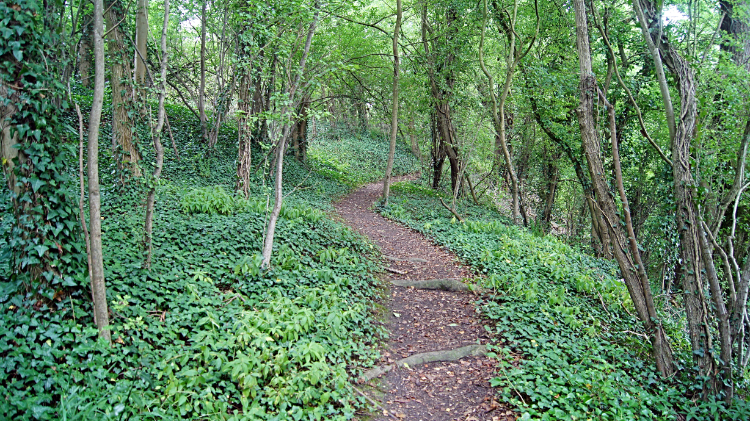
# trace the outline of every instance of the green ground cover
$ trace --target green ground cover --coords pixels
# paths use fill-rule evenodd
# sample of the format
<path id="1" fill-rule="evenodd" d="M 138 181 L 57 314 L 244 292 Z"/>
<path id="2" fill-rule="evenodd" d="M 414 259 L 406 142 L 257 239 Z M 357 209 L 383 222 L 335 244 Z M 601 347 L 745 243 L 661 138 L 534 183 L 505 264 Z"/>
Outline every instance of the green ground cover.
<path id="1" fill-rule="evenodd" d="M 180 156 L 179 162 L 167 143 L 164 175 L 158 186 L 152 270 L 142 270 L 143 204 L 146 188 L 140 183 L 118 184 L 117 168 L 108 152 L 109 134 L 103 132 L 101 149 L 104 262 L 114 341 L 112 348 L 97 340 L 85 273 L 75 274 L 81 288 L 77 293 L 60 295 L 46 304 L 20 292 L 25 289 L 11 277 L 4 264 L 0 273 L 0 418 L 19 420 L 145 420 L 170 419 L 293 420 L 349 420 L 366 402 L 352 389 L 353 379 L 379 355 L 374 344 L 388 335 L 373 322 L 377 283 L 372 274 L 376 269 L 370 244 L 327 216 L 332 201 L 343 196 L 357 182 L 372 181 L 377 173 L 374 167 L 343 184 L 340 178 L 314 172 L 289 157 L 285 169 L 285 203 L 277 229 L 272 271 L 259 271 L 263 231 L 268 214 L 270 182 L 257 172 L 249 200 L 234 195 L 236 134 L 228 124 L 216 149 L 207 152 L 199 140 L 197 121 L 182 108 L 168 108 Z M 1 201 L 0 255 L 6 252 L 11 220 L 8 196 L 4 194 Z M 354 167 L 376 148 L 387 149 L 381 140 L 368 139 L 350 158 Z M 328 147 L 322 140 L 311 146 L 311 166 L 321 168 L 319 149 Z M 149 173 L 149 147 L 144 146 L 145 173 Z M 259 163 L 264 152 L 254 151 Z M 397 162 L 411 162 L 401 156 Z"/>
<path id="2" fill-rule="evenodd" d="M 416 184 L 404 182 L 395 185 L 389 205 L 381 213 L 423 233 L 452 251 L 484 277 L 479 283 L 493 292 L 478 304 L 485 315 L 497 324 L 492 329 L 502 341 L 491 348 L 499 363 L 499 374 L 491 383 L 500 388 L 501 396 L 522 412 L 522 419 L 560 420 L 678 420 L 680 414 L 696 420 L 742 420 L 750 418 L 750 407 L 738 399 L 730 409 L 721 402 L 699 400 L 694 386 L 679 376 L 666 380 L 660 379 L 649 358 L 650 346 L 638 321 L 625 286 L 618 278 L 618 269 L 613 262 L 599 260 L 578 251 L 550 236 L 539 237 L 524 229 L 512 225 L 494 211 L 464 203 L 459 207 L 467 222 L 461 223 L 439 204 L 435 194 Z M 688 348 L 682 336 L 683 327 L 679 321 L 672 321 L 668 327 L 681 368 L 688 366 Z"/>

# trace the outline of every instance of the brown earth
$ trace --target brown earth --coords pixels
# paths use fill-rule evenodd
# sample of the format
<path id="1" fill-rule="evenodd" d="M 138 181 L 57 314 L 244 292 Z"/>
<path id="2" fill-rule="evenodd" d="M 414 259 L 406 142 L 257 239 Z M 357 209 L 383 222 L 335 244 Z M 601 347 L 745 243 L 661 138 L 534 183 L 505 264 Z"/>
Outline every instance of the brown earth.
<path id="1" fill-rule="evenodd" d="M 378 411 L 371 419 L 378 420 L 438 421 L 444 420 L 479 421 L 516 420 L 517 416 L 505 405 L 498 402 L 489 380 L 497 375 L 495 361 L 487 356 L 468 357 L 452 362 L 435 362 L 407 368 L 396 368 L 363 388 L 370 398 L 380 402 Z M 423 290 L 390 285 L 387 322 L 390 333 L 389 343 L 379 364 L 391 364 L 400 359 L 422 352 L 448 350 L 472 344 L 487 344 L 491 339 L 483 325 L 491 323 L 483 318 L 473 304 L 477 297 L 468 293 Z M 384 218 L 371 210 L 371 206 L 382 195 L 382 183 L 374 183 L 358 189 L 336 204 L 336 210 L 343 220 L 355 230 L 366 236 L 381 249 L 391 279 L 425 280 L 441 278 L 470 278 L 474 276 L 468 268 L 459 263 L 454 255 L 434 244 L 421 234 Z"/>

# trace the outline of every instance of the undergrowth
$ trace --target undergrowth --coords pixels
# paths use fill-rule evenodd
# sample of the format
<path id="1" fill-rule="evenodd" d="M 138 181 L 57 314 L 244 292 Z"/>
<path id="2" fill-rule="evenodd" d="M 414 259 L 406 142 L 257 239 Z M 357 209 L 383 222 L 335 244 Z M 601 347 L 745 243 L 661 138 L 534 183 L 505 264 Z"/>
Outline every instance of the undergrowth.
<path id="1" fill-rule="evenodd" d="M 723 402 L 703 401 L 698 398 L 700 390 L 688 377 L 679 375 L 667 380 L 660 378 L 649 356 L 651 348 L 641 324 L 634 316 L 633 304 L 613 262 L 596 259 L 580 252 L 550 236 L 540 237 L 513 225 L 493 211 L 463 203 L 459 210 L 466 215 L 466 223 L 460 223 L 430 195 L 407 182 L 394 185 L 394 196 L 382 213 L 423 233 L 451 250 L 484 277 L 479 281 L 493 292 L 478 304 L 485 315 L 496 323 L 492 329 L 503 340 L 490 347 L 499 364 L 499 375 L 492 380 L 504 400 L 517 407 L 524 419 L 553 420 L 673 420 L 683 416 L 693 420 L 718 419 L 744 420 L 750 418 L 750 406 L 738 398 L 729 409 Z M 689 351 L 684 339 L 684 327 L 679 320 L 667 320 L 678 363 L 683 370 L 689 363 Z"/>
<path id="2" fill-rule="evenodd" d="M 344 128 L 322 126 L 318 136 L 310 143 L 309 158 L 314 169 L 319 173 L 353 187 L 382 179 L 387 162 L 389 147 L 389 140 L 381 133 L 370 131 L 358 132 L 354 133 Z M 414 171 L 419 168 L 419 161 L 411 153 L 404 142 L 398 142 L 394 159 L 393 176 L 403 175 Z"/>
<path id="3" fill-rule="evenodd" d="M 285 167 L 285 202 L 278 225 L 271 271 L 260 270 L 260 252 L 272 197 L 261 150 L 254 151 L 259 170 L 253 176 L 250 199 L 234 195 L 237 129 L 228 124 L 220 134 L 218 147 L 208 151 L 199 139 L 199 123 L 181 107 L 167 107 L 180 158 L 167 146 L 163 176 L 158 185 L 151 270 L 142 269 L 143 210 L 144 186 L 136 180 L 123 184 L 107 144 L 110 138 L 106 123 L 101 137 L 102 217 L 105 275 L 114 342 L 111 347 L 98 340 L 87 292 L 76 295 L 56 294 L 52 301 L 42 302 L 20 292 L 7 267 L 0 269 L 0 396 L 0 413 L 4 419 L 124 420 L 189 419 L 262 420 L 349 420 L 367 402 L 353 389 L 352 380 L 379 357 L 373 345 L 387 335 L 372 319 L 376 284 L 371 274 L 378 268 L 369 258 L 372 248 L 362 238 L 326 216 L 332 201 L 344 195 L 354 184 L 377 178 L 378 164 L 366 161 L 383 143 L 370 139 L 353 157 L 347 171 L 363 168 L 356 176 L 340 176 L 325 170 L 320 156 L 332 156 L 321 143 L 311 145 L 310 161 L 323 175 L 289 158 Z M 1 205 L 0 233 L 9 233 L 11 221 L 5 193 Z M 153 162 L 149 146 L 143 146 L 145 174 L 150 173 Z M 399 153 L 397 172 L 411 171 L 408 161 Z M 8 254 L 5 234 L 0 241 L 0 257 Z M 75 115 L 67 116 L 74 127 Z"/>

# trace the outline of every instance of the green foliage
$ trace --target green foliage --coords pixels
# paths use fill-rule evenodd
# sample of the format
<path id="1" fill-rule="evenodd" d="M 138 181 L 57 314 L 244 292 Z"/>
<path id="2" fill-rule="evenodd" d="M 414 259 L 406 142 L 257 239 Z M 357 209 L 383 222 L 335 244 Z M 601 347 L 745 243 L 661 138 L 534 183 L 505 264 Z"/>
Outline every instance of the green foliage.
<path id="1" fill-rule="evenodd" d="M 236 151 L 230 142 L 222 142 L 208 155 L 190 135 L 198 123 L 177 109 L 172 122 L 182 160 L 169 159 L 163 182 L 157 186 L 157 207 L 154 221 L 153 260 L 150 272 L 141 268 L 142 211 L 143 185 L 117 185 L 114 177 L 105 178 L 103 189 L 102 228 L 108 299 L 112 313 L 112 348 L 98 341 L 90 301 L 85 295 L 57 294 L 52 301 L 34 301 L 14 293 L 17 284 L 4 276 L 0 285 L 0 353 L 2 357 L 0 414 L 10 419 L 122 420 L 184 419 L 271 420 L 349 420 L 366 402 L 350 387 L 352 380 L 378 356 L 374 346 L 386 333 L 372 322 L 370 306 L 375 294 L 372 272 L 378 268 L 367 256 L 372 249 L 359 236 L 328 218 L 322 209 L 330 208 L 330 197 L 340 197 L 348 188 L 288 161 L 286 192 L 292 192 L 281 211 L 271 271 L 261 271 L 259 256 L 270 199 L 261 179 L 254 180 L 249 200 L 228 193 Z M 7 256 L 14 221 L 9 195 L 3 195 L 0 252 Z M 86 279 L 81 265 L 75 272 L 68 266 L 65 275 Z M 195 165 L 205 158 L 211 165 Z M 71 163 L 71 154 L 60 157 Z"/>
<path id="2" fill-rule="evenodd" d="M 490 330 L 504 341 L 491 348 L 500 365 L 500 375 L 491 381 L 493 386 L 499 387 L 504 400 L 516 406 L 525 419 L 600 419 L 607 420 L 635 419 L 642 420 L 676 419 L 680 413 L 691 419 L 747 419 L 750 407 L 738 399 L 729 409 L 723 402 L 692 400 L 692 380 L 686 375 L 664 380 L 660 378 L 650 358 L 651 346 L 646 340 L 642 325 L 635 317 L 632 302 L 613 262 L 598 260 L 576 250 L 552 237 L 540 237 L 499 219 L 490 211 L 465 204 L 461 211 L 472 218 L 460 224 L 431 197 L 414 194 L 418 188 L 406 188 L 407 194 L 397 192 L 383 213 L 431 237 L 438 243 L 449 248 L 484 277 L 480 282 L 495 293 L 490 299 L 480 303 L 483 313 L 497 324 Z M 689 355 L 676 348 L 678 365 L 691 360 Z M 674 323 L 667 326 L 674 338 L 683 327 Z"/>
<path id="3" fill-rule="evenodd" d="M 312 166 L 316 171 L 333 179 L 351 186 L 357 186 L 384 178 L 388 155 L 388 139 L 374 132 L 354 133 L 341 128 L 329 127 L 320 129 L 320 135 L 310 142 L 308 156 Z M 403 142 L 398 142 L 394 160 L 393 175 L 398 176 L 419 170 L 419 163 Z"/>
<path id="4" fill-rule="evenodd" d="M 181 210 L 186 213 L 203 213 L 211 215 L 217 214 L 228 215 L 232 213 L 238 206 L 238 202 L 234 197 L 227 194 L 223 187 L 219 186 L 213 187 L 206 187 L 194 189 L 188 192 L 180 199 Z"/>
<path id="5" fill-rule="evenodd" d="M 71 131 L 60 119 L 60 113 L 69 106 L 63 99 L 64 87 L 54 78 L 45 62 L 57 52 L 59 36 L 45 24 L 42 4 L 32 1 L 22 1 L 15 3 L 0 3 L 0 16 L 4 16 L 0 35 L 0 75 L 4 93 L 1 104 L 17 108 L 16 114 L 1 117 L 9 120 L 11 136 L 17 136 L 19 157 L 13 159 L 16 194 L 5 191 L 11 197 L 13 221 L 0 256 L 4 256 L 16 285 L 40 299 L 50 300 L 63 290 L 71 293 L 84 282 L 85 258 L 83 240 L 79 230 L 78 213 L 74 191 L 75 185 L 70 173 L 75 162 L 72 145 L 64 144 L 66 134 Z M 4 171 L 10 163 L 4 159 L 2 165 Z"/>

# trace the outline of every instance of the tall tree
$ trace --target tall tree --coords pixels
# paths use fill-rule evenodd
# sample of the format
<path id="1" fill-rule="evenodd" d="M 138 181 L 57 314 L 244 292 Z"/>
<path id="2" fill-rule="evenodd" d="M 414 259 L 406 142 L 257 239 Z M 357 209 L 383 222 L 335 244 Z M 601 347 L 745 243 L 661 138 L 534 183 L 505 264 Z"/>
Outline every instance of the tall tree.
<path id="1" fill-rule="evenodd" d="M 392 102 L 389 152 L 386 170 L 384 179 L 383 198 L 383 203 L 387 206 L 388 202 L 391 180 L 391 176 L 395 154 L 396 140 L 398 128 L 399 92 L 399 56 L 398 47 L 399 31 L 401 26 L 402 14 L 402 4 L 401 0 L 396 0 L 397 8 L 397 17 L 394 27 L 392 49 L 393 47 L 393 79 Z"/>
<path id="2" fill-rule="evenodd" d="M 148 59 L 147 45 L 148 39 L 148 0 L 138 0 L 136 7 L 136 22 L 135 45 L 136 51 L 134 55 L 134 70 L 135 68 L 134 79 L 136 85 L 144 85 L 146 78 L 146 67 Z"/>
<path id="3" fill-rule="evenodd" d="M 280 110 L 281 122 L 281 133 L 276 148 L 274 203 L 266 229 L 262 254 L 261 268 L 269 268 L 273 249 L 275 229 L 281 209 L 283 200 L 283 170 L 285 150 L 291 127 L 290 112 L 296 108 L 296 97 L 304 72 L 314 35 L 317 27 L 320 11 L 319 0 L 316 0 L 314 7 L 314 14 L 306 33 L 305 42 L 298 66 L 294 69 L 289 69 L 291 78 L 288 82 L 285 94 L 286 99 Z"/>
<path id="4" fill-rule="evenodd" d="M 673 358 L 668 338 L 656 310 L 651 292 L 651 287 L 640 260 L 640 256 L 631 224 L 627 234 L 623 231 L 618 214 L 617 205 L 609 189 L 601 156 L 600 143 L 596 130 L 594 102 L 599 95 L 599 89 L 592 68 L 586 8 L 583 0 L 574 0 L 576 28 L 576 41 L 579 59 L 580 75 L 580 104 L 577 111 L 583 147 L 588 164 L 589 173 L 596 195 L 596 203 L 613 241 L 613 251 L 638 315 L 651 336 L 654 355 L 658 371 L 665 377 L 674 373 Z M 627 202 L 623 200 L 623 205 L 627 213 Z M 610 128 L 614 133 L 615 127 L 611 123 Z"/>
<path id="5" fill-rule="evenodd" d="M 94 15 L 93 32 L 95 69 L 94 92 L 88 127 L 88 162 L 87 169 L 90 219 L 90 243 L 89 247 L 91 264 L 90 275 L 94 307 L 94 317 L 100 336 L 106 340 L 111 341 L 105 283 L 103 262 L 101 220 L 101 205 L 99 179 L 98 154 L 99 131 L 103 104 L 105 68 L 104 47 L 103 0 L 94 0 Z"/>
<path id="6" fill-rule="evenodd" d="M 484 42 L 488 11 L 487 0 L 482 1 L 482 23 L 479 50 L 479 60 L 481 68 L 488 80 L 488 88 L 492 101 L 492 114 L 496 135 L 495 160 L 499 163 L 501 154 L 506 165 L 511 182 L 512 206 L 513 221 L 517 224 L 521 222 L 520 199 L 520 188 L 518 178 L 506 137 L 506 122 L 505 105 L 510 92 L 514 74 L 519 62 L 529 53 L 538 35 L 540 22 L 537 2 L 535 1 L 536 26 L 535 33 L 528 42 L 528 45 L 524 48 L 521 41 L 517 39 L 518 0 L 514 0 L 511 14 L 507 20 L 503 16 L 497 4 L 495 4 L 495 12 L 498 17 L 498 21 L 506 35 L 508 44 L 508 51 L 506 59 L 506 70 L 505 81 L 501 91 L 499 99 L 495 93 L 495 84 L 493 76 L 485 65 L 484 56 Z"/>
<path id="7" fill-rule="evenodd" d="M 110 83 L 112 94 L 112 148 L 117 152 L 119 168 L 130 170 L 134 176 L 140 176 L 141 172 L 139 164 L 140 154 L 134 141 L 132 129 L 134 124 L 133 120 L 134 92 L 130 85 L 131 65 L 131 58 L 128 53 L 130 49 L 126 48 L 125 37 L 121 24 L 124 22 L 125 18 L 121 3 L 117 0 L 107 1 L 105 18 L 107 23 L 108 45 L 108 52 L 111 58 L 110 65 Z"/>
<path id="8" fill-rule="evenodd" d="M 163 130 L 165 119 L 165 112 L 166 82 L 168 62 L 167 39 L 167 33 L 169 21 L 169 0 L 164 0 L 164 17 L 160 44 L 161 50 L 160 77 L 159 81 L 158 108 L 157 124 L 153 134 L 153 139 L 156 156 L 156 164 L 147 197 L 145 222 L 144 227 L 144 236 L 146 256 L 144 262 L 144 267 L 150 268 L 152 255 L 153 217 L 154 212 L 156 187 L 160 178 L 163 167 L 164 155 L 164 150 L 161 141 L 161 134 Z"/>

